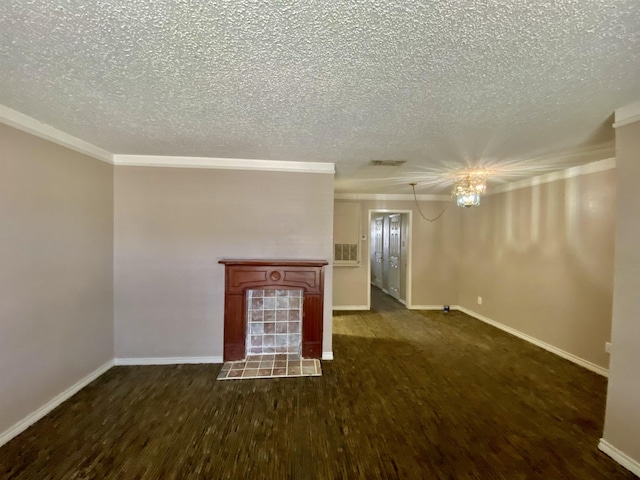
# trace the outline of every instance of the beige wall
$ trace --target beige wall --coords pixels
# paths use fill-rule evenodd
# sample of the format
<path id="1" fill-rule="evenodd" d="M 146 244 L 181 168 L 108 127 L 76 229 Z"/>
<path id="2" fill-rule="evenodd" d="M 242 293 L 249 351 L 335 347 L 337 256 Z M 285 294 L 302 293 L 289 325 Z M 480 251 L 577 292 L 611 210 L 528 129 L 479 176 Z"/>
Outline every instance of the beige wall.
<path id="1" fill-rule="evenodd" d="M 361 221 L 360 217 L 361 213 L 358 203 L 336 202 L 334 205 L 334 228 L 333 232 L 334 238 L 334 243 L 341 244 L 360 244 L 360 227 Z"/>
<path id="2" fill-rule="evenodd" d="M 461 275 L 459 285 L 459 304 L 477 313 L 606 369 L 609 360 L 604 348 L 610 338 L 615 216 L 615 170 L 612 169 L 483 197 L 481 207 L 461 210 L 462 222 Z M 483 297 L 482 306 L 477 303 L 477 296 Z"/>
<path id="3" fill-rule="evenodd" d="M 115 341 L 117 358 L 179 357 L 202 357 L 223 356 L 224 268 L 217 260 L 227 258 L 302 258 L 332 260 L 333 199 L 333 174 L 263 172 L 229 170 L 136 167 L 115 167 Z M 330 264 L 325 270 L 325 314 L 323 351 L 331 351 L 331 304 L 332 272 Z"/>
<path id="4" fill-rule="evenodd" d="M 457 300 L 457 293 L 460 215 L 459 209 L 450 206 L 441 218 L 435 222 L 430 223 L 421 218 L 413 201 L 396 201 L 386 200 L 366 201 L 336 200 L 336 203 L 347 202 L 360 204 L 361 232 L 367 235 L 367 241 L 361 241 L 362 259 L 359 267 L 334 267 L 334 307 L 363 307 L 367 305 L 367 296 L 370 283 L 368 276 L 368 260 L 370 256 L 370 241 L 369 210 L 403 211 L 408 210 L 412 212 L 411 281 L 411 304 L 416 305 L 432 305 L 455 304 Z M 451 202 L 431 201 L 421 201 L 420 206 L 427 217 L 432 218 L 442 211 Z"/>
<path id="5" fill-rule="evenodd" d="M 113 358 L 113 166 L 67 149 L 5 125 L 0 125 L 0 431 L 7 430 Z"/>
<path id="6" fill-rule="evenodd" d="M 640 214 L 640 190 L 637 186 L 640 182 L 640 120 L 616 129 L 617 176 L 618 186 L 616 244 L 612 336 L 612 351 L 604 432 L 603 439 L 636 462 L 636 473 L 640 472 Z"/>

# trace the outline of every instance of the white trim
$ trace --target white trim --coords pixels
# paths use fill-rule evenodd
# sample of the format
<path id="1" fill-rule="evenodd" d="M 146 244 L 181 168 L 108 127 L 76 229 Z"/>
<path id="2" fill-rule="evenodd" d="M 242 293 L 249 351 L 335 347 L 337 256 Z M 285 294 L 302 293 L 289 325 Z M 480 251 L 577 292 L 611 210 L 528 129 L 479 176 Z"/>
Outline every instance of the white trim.
<path id="1" fill-rule="evenodd" d="M 587 369 L 608 378 L 608 370 L 587 360 L 581 358 L 552 345 L 530 336 L 517 330 L 461 306 L 456 306 L 456 309 L 486 323 L 526 341 L 568 360 Z"/>
<path id="2" fill-rule="evenodd" d="M 0 122 L 81 153 L 111 164 L 127 166 L 144 166 L 190 168 L 205 168 L 243 170 L 289 172 L 335 174 L 335 164 L 328 162 L 311 162 L 247 159 L 177 156 L 141 155 L 114 154 L 17 111 L 0 104 Z"/>
<path id="3" fill-rule="evenodd" d="M 588 174 L 595 173 L 615 168 L 616 166 L 616 157 L 609 158 L 590 163 L 569 168 L 561 171 L 553 172 L 543 175 L 525 179 L 499 186 L 493 187 L 488 191 L 487 196 L 511 191 L 543 184 Z"/>
<path id="4" fill-rule="evenodd" d="M 211 356 L 209 357 L 152 357 L 130 358 L 115 358 L 115 366 L 157 365 L 191 364 L 218 364 L 223 363 L 223 356 Z"/>
<path id="5" fill-rule="evenodd" d="M 598 445 L 599 450 L 605 453 L 622 466 L 638 476 L 640 476 L 640 461 L 635 460 L 612 445 L 607 441 L 601 438 Z"/>
<path id="6" fill-rule="evenodd" d="M 408 309 L 415 310 L 437 310 L 444 311 L 444 305 L 413 305 Z M 453 310 L 455 309 L 453 305 L 451 305 L 449 310 Z"/>
<path id="7" fill-rule="evenodd" d="M 613 124 L 613 128 L 618 128 L 622 126 L 630 124 L 640 120 L 640 101 L 629 105 L 616 109 L 614 114 L 615 120 Z"/>
<path id="8" fill-rule="evenodd" d="M 114 154 L 113 159 L 115 165 L 128 166 L 134 166 L 188 168 L 201 168 L 222 169 L 264 171 L 318 173 L 335 174 L 335 167 L 334 163 L 316 162 L 307 162 L 251 159 L 175 156 L 137 155 Z"/>
<path id="9" fill-rule="evenodd" d="M 414 196 L 411 194 L 367 194 L 345 193 L 336 193 L 333 199 L 340 200 L 369 200 L 414 201 Z M 428 201 L 448 201 L 452 198 L 451 195 L 421 194 L 423 195 L 417 195 L 417 200 Z"/>
<path id="10" fill-rule="evenodd" d="M 113 163 L 113 154 L 94 145 L 41 122 L 35 119 L 3 105 L 0 105 L 0 122 L 70 149 L 108 163 Z"/>
<path id="11" fill-rule="evenodd" d="M 329 361 L 334 359 L 334 356 L 332 351 L 327 351 L 329 352 L 324 352 L 323 351 L 321 360 L 327 360 Z"/>
<path id="12" fill-rule="evenodd" d="M 637 114 L 624 120 L 615 122 L 613 125 L 613 128 L 618 128 L 635 122 L 640 121 L 640 114 Z"/>
<path id="13" fill-rule="evenodd" d="M 358 267 L 361 265 L 360 261 L 335 261 L 334 259 L 333 266 L 334 267 Z"/>
<path id="14" fill-rule="evenodd" d="M 339 306 L 333 305 L 332 310 L 334 311 L 338 310 L 345 311 L 355 311 L 370 310 L 369 306 L 365 305 L 349 305 Z"/>
<path id="15" fill-rule="evenodd" d="M 30 414 L 5 431 L 0 434 L 0 446 L 5 444 L 42 418 L 65 401 L 113 367 L 114 363 L 113 360 L 110 360 L 76 383 Z"/>

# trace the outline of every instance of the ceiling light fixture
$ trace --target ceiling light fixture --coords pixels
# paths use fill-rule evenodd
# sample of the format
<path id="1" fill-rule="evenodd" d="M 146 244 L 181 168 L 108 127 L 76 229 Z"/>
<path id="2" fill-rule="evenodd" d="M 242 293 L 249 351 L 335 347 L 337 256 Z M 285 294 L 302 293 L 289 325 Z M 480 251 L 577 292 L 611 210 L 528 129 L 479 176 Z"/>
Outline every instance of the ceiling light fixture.
<path id="1" fill-rule="evenodd" d="M 451 195 L 456 197 L 456 202 L 457 206 L 464 207 L 479 206 L 480 202 L 480 198 L 482 194 L 486 193 L 486 182 L 488 175 L 488 171 L 472 171 L 458 174 L 454 176 L 454 183 Z M 422 211 L 418 202 L 415 188 L 417 183 L 408 184 L 412 187 L 413 195 L 416 206 L 421 217 L 429 222 L 433 222 L 437 220 L 441 217 L 448 207 L 446 204 L 444 208 L 438 215 L 433 218 L 426 217 Z"/>
<path id="2" fill-rule="evenodd" d="M 456 196 L 456 202 L 458 207 L 463 207 L 480 206 L 480 196 L 486 192 L 486 182 L 487 174 L 484 172 L 469 172 L 455 178 L 452 194 Z"/>

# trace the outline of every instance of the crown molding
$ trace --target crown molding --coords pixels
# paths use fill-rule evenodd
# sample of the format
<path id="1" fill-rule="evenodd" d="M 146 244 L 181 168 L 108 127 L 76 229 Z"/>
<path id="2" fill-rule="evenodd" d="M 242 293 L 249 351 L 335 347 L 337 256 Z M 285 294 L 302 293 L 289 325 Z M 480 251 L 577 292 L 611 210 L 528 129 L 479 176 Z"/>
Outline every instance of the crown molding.
<path id="1" fill-rule="evenodd" d="M 491 188 L 485 196 L 488 196 L 543 184 L 588 174 L 595 173 L 615 168 L 616 164 L 616 157 L 609 158 L 586 164 L 573 167 L 567 169 L 538 176 L 522 180 Z"/>
<path id="2" fill-rule="evenodd" d="M 615 121 L 613 124 L 613 128 L 618 128 L 635 122 L 640 120 L 640 101 L 629 105 L 616 109 L 614 114 Z"/>
<path id="3" fill-rule="evenodd" d="M 243 170 L 289 172 L 318 173 L 335 174 L 335 167 L 333 163 L 265 160 L 201 157 L 144 155 L 134 155 L 114 154 L 113 158 L 114 164 L 120 166 L 170 167 L 175 168 L 202 168 Z"/>
<path id="4" fill-rule="evenodd" d="M 176 156 L 138 155 L 114 154 L 8 107 L 0 104 L 0 122 L 78 152 L 111 164 L 126 166 L 141 166 L 187 168 L 201 168 L 290 172 L 335 174 L 335 164 L 327 162 L 306 162 L 271 160 Z M 505 192 L 540 184 L 615 168 L 615 157 L 603 160 L 496 187 L 492 187 L 488 195 Z M 338 193 L 333 198 L 340 200 L 414 201 L 412 194 L 372 194 Z M 614 129 L 640 120 L 640 101 L 615 110 Z M 447 201 L 451 199 L 451 195 L 417 194 L 417 201 Z"/>
<path id="5" fill-rule="evenodd" d="M 0 122 L 62 146 L 105 162 L 116 165 L 191 168 L 206 168 L 244 170 L 335 174 L 335 168 L 334 163 L 242 159 L 199 157 L 134 155 L 114 154 L 26 115 L 0 104 Z"/>
<path id="6" fill-rule="evenodd" d="M 483 197 L 511 191 L 584 175 L 612 169 L 616 167 L 616 157 L 612 157 L 585 164 L 572 167 L 562 170 L 496 186 L 491 186 Z M 333 196 L 335 200 L 377 200 L 414 201 L 413 195 L 407 194 L 366 194 L 344 193 L 337 193 Z M 453 195 L 444 195 L 425 194 L 421 195 L 417 195 L 417 200 L 424 201 L 448 201 L 452 199 Z"/>
<path id="7" fill-rule="evenodd" d="M 414 201 L 414 196 L 410 194 L 366 194 L 344 193 L 336 193 L 333 199 L 340 200 L 371 200 L 404 201 Z M 451 195 L 422 194 L 424 195 L 416 195 L 417 200 L 426 201 L 448 201 L 451 199 Z"/>
<path id="8" fill-rule="evenodd" d="M 0 105 L 0 122 L 75 151 L 108 163 L 113 163 L 113 155 L 109 152 L 94 145 L 41 122 L 35 119 L 3 105 Z"/>

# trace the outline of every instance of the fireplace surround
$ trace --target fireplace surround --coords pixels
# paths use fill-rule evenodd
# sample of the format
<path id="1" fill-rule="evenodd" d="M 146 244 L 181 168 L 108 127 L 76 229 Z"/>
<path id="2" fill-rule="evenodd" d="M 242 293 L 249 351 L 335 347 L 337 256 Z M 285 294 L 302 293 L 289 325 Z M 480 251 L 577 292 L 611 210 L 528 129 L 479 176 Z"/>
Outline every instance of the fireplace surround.
<path id="1" fill-rule="evenodd" d="M 243 360 L 248 352 L 247 337 L 248 321 L 247 292 L 254 290 L 272 291 L 302 290 L 302 301 L 301 352 L 303 358 L 321 358 L 322 348 L 324 285 L 324 267 L 329 262 L 322 260 L 279 260 L 259 259 L 255 260 L 239 259 L 225 259 L 218 262 L 225 265 L 224 345 L 223 358 L 225 362 Z"/>

